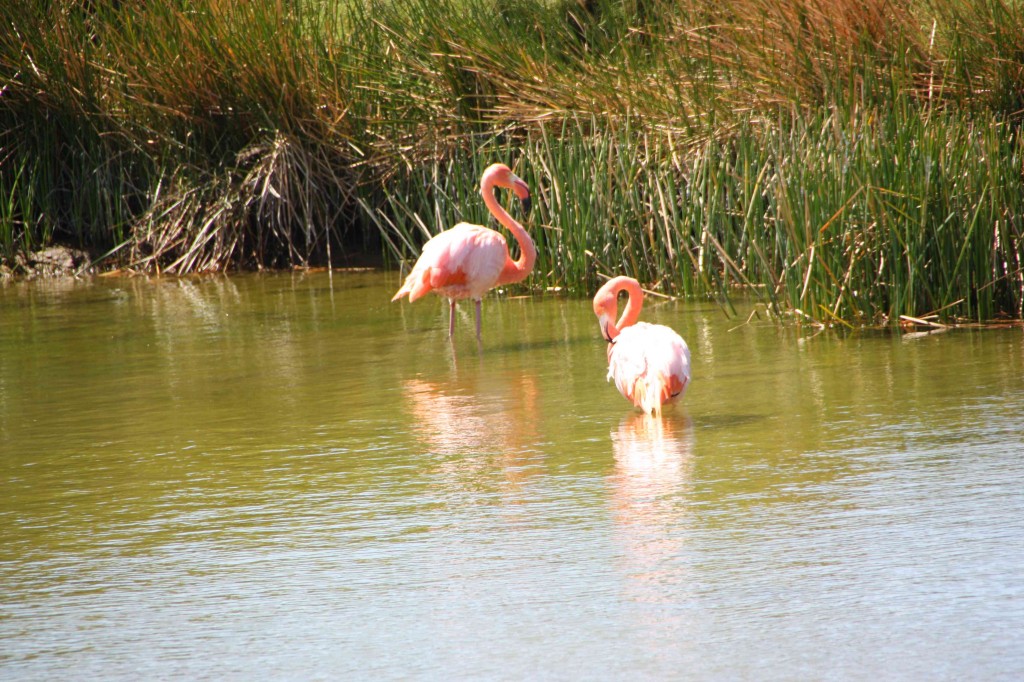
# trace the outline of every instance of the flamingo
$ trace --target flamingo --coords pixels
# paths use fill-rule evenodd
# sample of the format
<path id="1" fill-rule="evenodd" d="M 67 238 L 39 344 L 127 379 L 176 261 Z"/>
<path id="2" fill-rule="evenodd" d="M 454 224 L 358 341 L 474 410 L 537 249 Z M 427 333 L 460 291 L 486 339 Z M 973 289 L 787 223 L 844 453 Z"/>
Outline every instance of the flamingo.
<path id="1" fill-rule="evenodd" d="M 492 215 L 513 234 L 520 248 L 519 260 L 512 260 L 504 237 L 496 231 L 479 225 L 461 223 L 436 235 L 426 242 L 414 267 L 392 301 L 408 295 L 410 303 L 432 291 L 449 299 L 450 305 L 449 338 L 454 334 L 456 300 L 471 298 L 475 303 L 477 341 L 481 339 L 481 299 L 486 292 L 495 286 L 523 281 L 531 271 L 536 259 L 536 248 L 528 233 L 500 204 L 495 196 L 495 186 L 512 190 L 520 200 L 525 214 L 530 210 L 530 188 L 504 164 L 496 163 L 485 169 L 481 179 L 481 192 L 485 203 Z"/>
<path id="2" fill-rule="evenodd" d="M 690 381 L 690 352 L 686 343 L 678 334 L 667 326 L 638 322 L 643 298 L 641 287 L 635 279 L 619 276 L 608 281 L 595 295 L 593 309 L 598 318 L 603 337 L 609 342 L 608 351 L 609 366 L 607 379 L 613 381 L 621 394 L 646 413 L 656 415 L 662 413 L 662 406 L 681 399 Z M 628 301 L 619 322 L 614 322 L 617 311 L 617 295 L 622 291 L 628 292 Z"/>

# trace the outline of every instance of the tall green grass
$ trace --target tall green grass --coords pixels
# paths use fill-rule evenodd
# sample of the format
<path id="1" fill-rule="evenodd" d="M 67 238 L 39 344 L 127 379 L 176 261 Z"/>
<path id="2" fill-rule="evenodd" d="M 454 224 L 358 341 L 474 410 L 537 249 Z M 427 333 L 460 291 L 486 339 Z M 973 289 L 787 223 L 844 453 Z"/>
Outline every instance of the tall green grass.
<path id="1" fill-rule="evenodd" d="M 409 2 L 167 0 L 145 3 L 28 0 L 0 7 L 0 249 L 4 258 L 57 241 L 87 247 L 126 268 L 180 272 L 326 263 L 351 252 L 382 251 L 391 262 L 415 256 L 426 237 L 458 221 L 488 222 L 476 189 L 481 169 L 496 159 L 513 163 L 541 199 L 527 223 L 541 250 L 534 275 L 522 287 L 556 287 L 588 295 L 605 275 L 629 273 L 667 294 L 716 296 L 725 303 L 740 288 L 759 297 L 773 314 L 824 323 L 890 323 L 905 315 L 982 320 L 1024 316 L 1020 118 L 1024 108 L 1024 8 L 1010 0 L 797 0 L 413 0 Z"/>
<path id="2" fill-rule="evenodd" d="M 415 256 L 418 245 L 432 234 L 459 221 L 489 222 L 477 189 L 481 158 L 518 162 L 517 172 L 536 190 L 535 213 L 526 223 L 538 247 L 538 261 L 527 287 L 556 287 L 581 295 L 592 292 L 606 276 L 627 271 L 664 293 L 687 295 L 714 293 L 725 303 L 739 287 L 754 294 L 779 318 L 793 314 L 820 323 L 874 324 L 898 321 L 900 315 L 989 320 L 1004 314 L 1019 315 L 1024 298 L 1021 255 L 1024 250 L 1024 200 L 1019 176 L 1024 153 L 1020 139 L 1006 124 L 981 125 L 947 113 L 925 123 L 919 116 L 901 120 L 890 112 L 887 119 L 868 114 L 851 130 L 828 114 L 803 125 L 750 127 L 686 152 L 675 148 L 670 135 L 640 134 L 626 127 L 599 138 L 589 134 L 590 123 L 532 131 L 521 144 L 490 140 L 445 164 L 421 168 L 398 184 L 412 191 L 384 194 L 381 208 L 369 211 L 399 258 Z"/>

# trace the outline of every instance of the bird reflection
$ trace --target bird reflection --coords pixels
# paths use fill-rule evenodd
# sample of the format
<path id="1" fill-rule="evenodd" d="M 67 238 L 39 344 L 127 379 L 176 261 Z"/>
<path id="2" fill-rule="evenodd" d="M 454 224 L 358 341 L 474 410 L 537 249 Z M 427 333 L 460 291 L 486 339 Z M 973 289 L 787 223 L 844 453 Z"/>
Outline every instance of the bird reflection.
<path id="1" fill-rule="evenodd" d="M 442 382 L 413 379 L 404 382 L 407 403 L 413 417 L 413 430 L 429 454 L 440 461 L 441 472 L 458 478 L 467 476 L 485 478 L 493 474 L 497 463 L 508 482 L 519 483 L 529 475 L 530 464 L 537 459 L 538 453 L 532 446 L 537 440 L 537 428 L 539 416 L 537 381 L 532 375 L 524 374 L 515 378 L 488 376 Z"/>
<path id="2" fill-rule="evenodd" d="M 627 575 L 627 597 L 637 601 L 660 603 L 678 602 L 685 590 L 683 579 L 685 568 L 683 557 L 686 521 L 689 514 L 684 495 L 691 485 L 693 464 L 692 459 L 693 433 L 688 417 L 672 415 L 653 417 L 647 414 L 630 414 L 611 435 L 615 462 L 614 472 L 610 477 L 612 510 Z"/>

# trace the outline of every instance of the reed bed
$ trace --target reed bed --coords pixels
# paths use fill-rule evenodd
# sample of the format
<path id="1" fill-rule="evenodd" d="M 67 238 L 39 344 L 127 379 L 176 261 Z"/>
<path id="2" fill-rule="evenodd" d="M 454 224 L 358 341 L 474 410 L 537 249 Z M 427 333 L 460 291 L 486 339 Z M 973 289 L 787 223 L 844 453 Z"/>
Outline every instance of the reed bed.
<path id="1" fill-rule="evenodd" d="M 865 117 L 852 132 L 825 114 L 806 126 L 748 128 L 684 153 L 673 147 L 672 136 L 638 133 L 627 128 L 596 138 L 570 124 L 528 134 L 522 144 L 491 142 L 443 165 L 422 168 L 407 182 L 413 193 L 385 194 L 382 208 L 368 213 L 390 217 L 379 225 L 394 253 L 410 257 L 435 228 L 463 220 L 487 224 L 487 216 L 476 190 L 480 169 L 473 159 L 519 159 L 518 171 L 538 192 L 534 215 L 527 222 L 539 249 L 537 264 L 527 286 L 562 289 L 581 296 L 593 291 L 607 275 L 633 273 L 655 290 L 678 295 L 714 294 L 724 306 L 739 289 L 756 296 L 771 314 L 821 324 L 873 325 L 899 321 L 900 315 L 978 320 L 1021 314 L 1024 195 L 1020 192 L 1021 142 L 999 125 L 980 126 L 946 114 L 926 124 L 919 118 L 902 121 Z"/>
<path id="2" fill-rule="evenodd" d="M 771 315 L 825 325 L 896 324 L 902 315 L 946 321 L 1024 318 L 1022 151 L 1019 132 L 1024 95 L 1024 8 L 1009 0 L 926 0 L 900 4 L 875 0 L 459 0 L 353 3 L 341 0 L 235 3 L 218 0 L 124 2 L 39 0 L 5 5 L 0 14 L 0 249 L 5 260 L 58 241 L 90 249 L 112 267 L 179 272 L 326 264 L 356 253 L 379 252 L 392 264 L 415 256 L 425 238 L 461 220 L 488 222 L 476 188 L 482 168 L 496 159 L 512 163 L 538 194 L 537 210 L 526 222 L 540 248 L 535 273 L 519 287 L 590 294 L 604 275 L 628 273 L 667 295 L 714 296 L 726 306 L 739 289 L 757 297 Z"/>

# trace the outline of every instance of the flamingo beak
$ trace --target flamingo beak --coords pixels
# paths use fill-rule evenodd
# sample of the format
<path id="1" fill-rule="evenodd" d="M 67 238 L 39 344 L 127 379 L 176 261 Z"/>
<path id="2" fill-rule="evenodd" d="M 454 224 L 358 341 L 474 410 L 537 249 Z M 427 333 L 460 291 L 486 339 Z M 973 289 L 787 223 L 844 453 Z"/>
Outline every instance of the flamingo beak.
<path id="1" fill-rule="evenodd" d="M 515 182 L 511 185 L 511 189 L 515 192 L 520 201 L 524 215 L 528 215 L 532 207 L 532 203 L 529 190 L 525 183 L 517 178 L 515 178 Z M 494 187 L 494 195 L 499 198 L 499 187 Z"/>
<path id="2" fill-rule="evenodd" d="M 531 209 L 532 205 L 529 187 L 525 182 L 516 175 L 512 174 L 510 179 L 512 184 L 512 189 L 520 200 L 524 215 L 528 215 Z"/>
<path id="3" fill-rule="evenodd" d="M 612 338 L 611 338 L 608 330 L 609 320 L 608 316 L 605 314 L 601 314 L 599 317 L 599 324 L 603 338 L 610 343 L 612 342 Z"/>
<path id="4" fill-rule="evenodd" d="M 531 198 L 528 196 L 520 199 L 524 215 L 528 215 L 530 213 L 532 206 Z"/>

